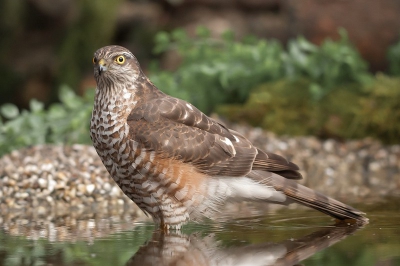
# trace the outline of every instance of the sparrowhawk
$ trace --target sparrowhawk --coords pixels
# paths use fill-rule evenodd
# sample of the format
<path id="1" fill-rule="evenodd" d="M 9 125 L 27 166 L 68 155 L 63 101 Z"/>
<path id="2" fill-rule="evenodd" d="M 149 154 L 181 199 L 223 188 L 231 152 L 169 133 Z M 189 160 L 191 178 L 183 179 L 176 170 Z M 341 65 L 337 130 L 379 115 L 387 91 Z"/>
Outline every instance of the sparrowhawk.
<path id="1" fill-rule="evenodd" d="M 190 103 L 167 95 L 161 91 L 146 77 L 134 55 L 127 48 L 112 45 L 101 48 L 93 54 L 94 74 L 97 85 L 90 127 L 90 135 L 96 150 L 111 176 L 127 196 L 133 201 L 160 226 L 165 229 L 178 228 L 189 220 L 197 220 L 203 217 L 211 217 L 227 200 L 241 200 L 260 201 L 284 204 L 295 202 L 311 207 L 341 220 L 352 219 L 361 222 L 369 221 L 360 211 L 299 184 L 294 180 L 301 179 L 298 166 L 278 155 L 258 149 L 247 139 L 239 133 L 228 128 L 223 124 L 207 116 Z"/>

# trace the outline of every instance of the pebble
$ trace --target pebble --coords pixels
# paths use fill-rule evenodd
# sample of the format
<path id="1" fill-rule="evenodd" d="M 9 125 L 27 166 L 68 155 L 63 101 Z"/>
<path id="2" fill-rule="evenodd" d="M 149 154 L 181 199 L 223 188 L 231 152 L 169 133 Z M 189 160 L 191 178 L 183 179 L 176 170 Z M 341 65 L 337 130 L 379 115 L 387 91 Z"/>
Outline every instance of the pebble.
<path id="1" fill-rule="evenodd" d="M 111 190 L 111 191 L 110 195 L 113 196 L 117 196 L 121 194 L 120 188 L 116 186 L 113 186 Z"/>
<path id="2" fill-rule="evenodd" d="M 132 217 L 144 217 L 143 212 L 122 193 L 120 189 L 109 175 L 92 146 L 77 144 L 72 146 L 40 145 L 14 151 L 0 158 L 0 217 L 5 213 L 19 215 L 26 215 L 34 213 L 42 215 L 71 215 L 75 212 L 84 213 L 98 206 L 97 212 L 107 210 L 116 213 L 126 213 Z M 386 146 L 370 139 L 356 140 L 341 142 L 332 139 L 321 141 L 314 137 L 279 137 L 274 134 L 242 125 L 233 124 L 229 126 L 251 140 L 254 144 L 262 149 L 279 154 L 294 162 L 299 166 L 304 177 L 300 182 L 333 197 L 360 200 L 382 195 L 400 195 L 400 165 L 400 145 Z"/>
<path id="3" fill-rule="evenodd" d="M 38 181 L 39 186 L 42 188 L 46 188 L 47 186 L 47 180 L 43 178 L 39 178 Z"/>
<path id="4" fill-rule="evenodd" d="M 45 207 L 43 206 L 39 206 L 38 205 L 37 210 L 38 215 L 46 215 L 47 212 Z"/>
<path id="5" fill-rule="evenodd" d="M 26 198 L 30 195 L 29 194 L 25 192 L 18 192 L 15 194 L 15 198 L 21 199 L 25 199 Z"/>
<path id="6" fill-rule="evenodd" d="M 51 193 L 53 192 L 57 183 L 55 180 L 51 179 L 51 176 L 50 176 L 48 181 L 47 190 Z"/>
<path id="7" fill-rule="evenodd" d="M 109 192 L 111 189 L 111 185 L 109 183 L 105 183 L 103 186 L 103 188 L 105 192 Z"/>
<path id="8" fill-rule="evenodd" d="M 86 185 L 86 191 L 90 196 L 92 194 L 95 188 L 95 185 L 93 184 L 90 184 Z"/>

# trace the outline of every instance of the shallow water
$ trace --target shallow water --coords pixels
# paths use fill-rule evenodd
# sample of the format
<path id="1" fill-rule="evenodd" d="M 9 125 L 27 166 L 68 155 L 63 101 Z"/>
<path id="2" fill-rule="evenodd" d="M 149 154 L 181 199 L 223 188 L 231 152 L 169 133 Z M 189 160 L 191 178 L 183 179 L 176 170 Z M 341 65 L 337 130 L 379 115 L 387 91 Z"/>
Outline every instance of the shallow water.
<path id="1" fill-rule="evenodd" d="M 206 221 L 201 224 L 190 223 L 184 227 L 182 232 L 165 234 L 154 230 L 153 222 L 138 222 L 129 217 L 94 218 L 74 220 L 67 217 L 37 221 L 26 219 L 16 219 L 2 223 L 0 234 L 0 265 L 175 265 L 291 265 L 299 263 L 303 265 L 400 265 L 400 199 L 392 199 L 383 203 L 361 206 L 355 206 L 367 212 L 371 222 L 362 228 L 352 225 L 337 225 L 328 217 L 315 212 L 302 209 L 283 209 L 277 212 L 263 215 L 232 219 L 222 217 L 214 221 Z"/>

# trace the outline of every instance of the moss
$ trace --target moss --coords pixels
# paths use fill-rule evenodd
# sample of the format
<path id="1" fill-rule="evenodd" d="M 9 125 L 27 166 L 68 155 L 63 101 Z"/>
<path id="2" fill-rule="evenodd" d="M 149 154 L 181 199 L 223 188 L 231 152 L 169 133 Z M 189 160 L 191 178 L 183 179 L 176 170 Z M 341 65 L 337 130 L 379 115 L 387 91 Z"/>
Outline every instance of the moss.
<path id="1" fill-rule="evenodd" d="M 222 106 L 217 109 L 217 112 L 236 122 L 241 121 L 246 121 L 255 126 L 260 126 L 264 128 L 280 134 L 300 135 L 311 134 L 315 126 L 316 122 L 314 110 L 315 106 L 312 100 L 309 88 L 310 82 L 307 80 L 292 81 L 282 80 L 275 82 L 269 83 L 262 85 L 254 90 L 250 95 L 249 100 L 241 107 L 237 105 L 232 106 L 228 105 Z"/>
<path id="2" fill-rule="evenodd" d="M 379 74 L 370 85 L 351 83 L 334 88 L 329 94 L 317 101 L 313 99 L 311 89 L 313 84 L 308 80 L 301 80 L 294 82 L 283 80 L 262 85 L 254 90 L 244 105 L 225 105 L 218 108 L 217 112 L 235 122 L 244 121 L 254 126 L 259 126 L 279 134 L 298 135 L 315 135 L 325 138 L 331 137 L 340 139 L 374 137 L 381 140 L 385 143 L 399 143 L 400 129 L 400 78 L 390 77 Z"/>
<path id="3" fill-rule="evenodd" d="M 356 127 L 371 136 L 378 138 L 387 143 L 399 143 L 400 137 L 400 77 L 389 77 L 382 74 L 378 74 L 375 81 L 372 85 L 365 88 L 368 97 L 364 97 L 360 99 L 360 109 L 356 112 L 358 123 Z"/>

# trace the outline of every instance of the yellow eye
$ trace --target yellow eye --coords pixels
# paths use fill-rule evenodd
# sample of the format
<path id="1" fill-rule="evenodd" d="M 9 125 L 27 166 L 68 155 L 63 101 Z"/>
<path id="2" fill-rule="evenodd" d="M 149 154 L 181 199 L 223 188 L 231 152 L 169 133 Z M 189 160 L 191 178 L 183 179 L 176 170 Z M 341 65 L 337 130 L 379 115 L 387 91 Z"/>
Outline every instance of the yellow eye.
<path id="1" fill-rule="evenodd" d="M 119 64 L 123 64 L 125 61 L 125 57 L 123 56 L 119 56 L 114 60 Z"/>
<path id="2" fill-rule="evenodd" d="M 96 64 L 97 60 L 94 56 L 92 60 L 93 64 Z"/>

